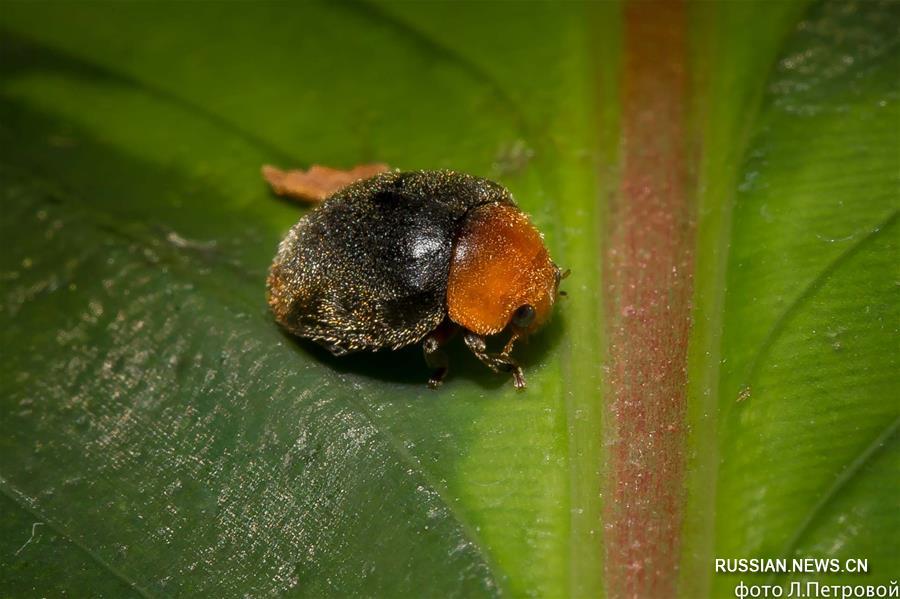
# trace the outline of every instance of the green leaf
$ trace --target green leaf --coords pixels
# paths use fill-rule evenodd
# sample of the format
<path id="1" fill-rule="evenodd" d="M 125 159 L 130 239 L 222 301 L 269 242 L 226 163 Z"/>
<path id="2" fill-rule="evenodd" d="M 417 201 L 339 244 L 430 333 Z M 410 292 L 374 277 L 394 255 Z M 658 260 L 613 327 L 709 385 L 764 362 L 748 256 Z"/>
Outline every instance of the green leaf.
<path id="1" fill-rule="evenodd" d="M 733 86 L 735 74 L 747 70 L 748 58 L 736 53 L 711 59 L 723 87 L 711 86 L 717 96 L 734 98 L 714 114 L 704 139 L 711 149 L 701 183 L 700 206 L 717 206 L 727 196 L 724 209 L 708 210 L 701 219 L 692 393 L 692 447 L 689 507 L 685 531 L 684 588 L 700 594 L 731 597 L 738 582 L 762 584 L 814 581 L 823 584 L 888 584 L 900 565 L 896 531 L 900 530 L 897 425 L 900 418 L 900 382 L 896 339 L 900 317 L 897 282 L 900 172 L 900 88 L 897 84 L 900 13 L 892 3 L 814 3 L 787 35 L 763 87 L 758 111 L 745 101 L 747 86 Z M 868 576 L 814 573 L 710 575 L 712 557 L 728 557 L 869 559 Z M 741 159 L 733 168 L 725 164 L 736 155 Z"/>
<path id="2" fill-rule="evenodd" d="M 632 146 L 624 139 L 642 98 L 623 98 L 634 24 L 632 5 L 323 3 L 6 3 L 0 17 L 0 191 L 3 201 L 0 399 L 0 594 L 14 596 L 94 595 L 105 596 L 599 596 L 609 591 L 603 564 L 622 549 L 601 542 L 618 503 L 645 499 L 611 495 L 610 431 L 644 424 L 609 408 L 609 308 L 619 297 L 600 283 Z M 732 596 L 738 577 L 712 575 L 712 557 L 868 557 L 870 577 L 808 575 L 804 580 L 885 583 L 899 570 L 899 511 L 898 210 L 900 175 L 897 4 L 875 2 L 690 4 L 684 19 L 689 113 L 681 143 L 697 182 L 683 199 L 696 217 L 692 323 L 687 373 L 684 472 L 666 483 L 685 502 L 675 518 L 683 597 Z M 518 350 L 530 387 L 521 395 L 458 347 L 451 351 L 451 376 L 439 393 L 426 389 L 427 372 L 419 348 L 339 359 L 277 330 L 264 302 L 265 275 L 279 239 L 305 210 L 271 197 L 258 175 L 261 164 L 348 166 L 375 160 L 406 169 L 451 168 L 493 178 L 507 185 L 544 234 L 555 261 L 573 272 L 551 325 Z M 796 577 L 752 579 L 782 585 Z"/>
<path id="3" fill-rule="evenodd" d="M 784 557 L 868 558 L 870 578 L 851 577 L 852 582 L 889 583 L 900 565 L 899 535 L 883 533 L 900 530 L 898 427 L 900 420 L 898 329 L 900 325 L 900 228 L 898 222 L 900 179 L 900 94 L 896 75 L 900 70 L 897 5 L 824 3 L 813 8 L 788 41 L 770 79 L 742 169 L 736 195 L 725 296 L 722 379 L 720 389 L 720 461 L 716 507 L 717 552 L 721 554 Z M 843 578 L 796 574 L 787 579 L 837 582 Z"/>
<path id="4" fill-rule="evenodd" d="M 523 76 L 517 91 L 500 78 L 529 72 L 537 59 L 548 68 L 585 42 L 576 17 L 547 7 L 542 21 L 529 10 L 515 15 L 498 6 L 461 16 L 446 6 L 423 12 L 416 26 L 386 10 L 366 5 L 184 5 L 10 5 L 3 38 L 4 239 L 14 239 L 15 251 L 2 256 L 5 276 L 4 339 L 18 349 L 4 361 L 3 490 L 24 511 L 22 535 L 33 521 L 72 543 L 75 558 L 97 562 L 85 577 L 120 578 L 141 594 L 253 595 L 292 591 L 307 595 L 406 594 L 429 588 L 431 594 L 491 595 L 535 589 L 546 594 L 567 586 L 569 518 L 566 403 L 561 386 L 562 317 L 524 352 L 531 389 L 526 399 L 459 349 L 453 355 L 454 375 L 439 394 L 425 388 L 428 373 L 418 350 L 337 360 L 278 331 L 264 303 L 264 277 L 280 237 L 303 211 L 272 199 L 258 176 L 261 163 L 350 165 L 377 159 L 405 168 L 450 167 L 496 177 L 501 174 L 544 231 L 561 262 L 581 272 L 579 285 L 590 285 L 590 251 L 571 262 L 560 249 L 563 227 L 581 220 L 545 198 L 581 197 L 586 212 L 595 211 L 582 177 L 565 181 L 548 148 L 525 169 L 517 166 L 565 115 L 559 107 L 569 73 L 553 68 L 554 85 L 531 97 Z M 40 562 L 29 557 L 42 547 L 41 536 L 13 559 L 12 589 L 43 588 Z M 489 11 L 513 25 L 504 61 L 483 65 L 475 57 L 490 56 Z M 466 51 L 439 36 L 447 19 L 469 33 Z M 559 35 L 530 55 L 519 50 L 548 28 Z M 575 137 L 559 146 L 569 154 L 582 151 L 586 143 Z M 576 310 L 592 310 L 589 296 L 581 293 Z M 573 561 L 597 562 L 589 552 Z"/>

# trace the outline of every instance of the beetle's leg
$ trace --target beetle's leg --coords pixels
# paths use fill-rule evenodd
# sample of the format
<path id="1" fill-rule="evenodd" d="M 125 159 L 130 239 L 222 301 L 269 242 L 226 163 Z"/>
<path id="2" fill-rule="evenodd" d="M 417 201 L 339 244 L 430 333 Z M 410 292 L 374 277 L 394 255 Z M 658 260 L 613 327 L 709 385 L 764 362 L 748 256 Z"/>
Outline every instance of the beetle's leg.
<path id="1" fill-rule="evenodd" d="M 488 353 L 486 350 L 486 343 L 483 337 L 471 332 L 467 332 L 464 338 L 466 345 L 479 360 L 489 368 L 495 372 L 507 372 L 512 374 L 514 386 L 520 390 L 526 388 L 526 383 L 524 375 L 521 368 L 515 360 L 509 356 L 507 351 L 500 353 Z M 512 341 L 506 346 L 511 349 Z"/>
<path id="2" fill-rule="evenodd" d="M 319 203 L 337 191 L 358 180 L 365 179 L 390 169 L 387 165 L 375 163 L 357 166 L 349 170 L 340 170 L 318 165 L 313 165 L 307 170 L 284 170 L 268 165 L 262 166 L 262 174 L 276 195 L 310 203 Z"/>
<path id="3" fill-rule="evenodd" d="M 423 342 L 423 351 L 426 362 L 432 372 L 428 382 L 428 386 L 433 389 L 439 388 L 447 374 L 449 363 L 446 353 L 442 349 L 443 345 L 456 333 L 458 328 L 449 321 L 445 321 L 425 338 Z"/>
<path id="4" fill-rule="evenodd" d="M 502 350 L 501 355 L 508 356 L 511 352 L 515 343 L 519 338 L 519 333 L 513 331 L 508 341 Z"/>
<path id="5" fill-rule="evenodd" d="M 440 342 L 433 336 L 427 336 L 423 343 L 423 350 L 426 362 L 432 373 L 428 381 L 428 386 L 433 389 L 439 388 L 447 374 L 449 363 L 446 353 L 442 350 Z"/>

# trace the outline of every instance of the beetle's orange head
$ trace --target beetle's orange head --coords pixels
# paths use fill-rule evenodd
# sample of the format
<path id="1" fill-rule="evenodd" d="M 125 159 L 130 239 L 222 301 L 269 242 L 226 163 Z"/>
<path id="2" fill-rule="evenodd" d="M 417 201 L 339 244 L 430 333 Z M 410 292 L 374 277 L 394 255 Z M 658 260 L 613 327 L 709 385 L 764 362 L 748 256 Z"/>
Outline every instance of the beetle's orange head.
<path id="1" fill-rule="evenodd" d="M 519 209 L 510 204 L 492 203 L 473 209 L 468 213 L 454 246 L 448 282 L 447 300 L 450 320 L 477 334 L 486 335 L 498 333 L 509 325 L 517 337 L 525 336 L 537 329 L 549 319 L 558 291 L 560 271 L 550 258 L 539 232 Z"/>

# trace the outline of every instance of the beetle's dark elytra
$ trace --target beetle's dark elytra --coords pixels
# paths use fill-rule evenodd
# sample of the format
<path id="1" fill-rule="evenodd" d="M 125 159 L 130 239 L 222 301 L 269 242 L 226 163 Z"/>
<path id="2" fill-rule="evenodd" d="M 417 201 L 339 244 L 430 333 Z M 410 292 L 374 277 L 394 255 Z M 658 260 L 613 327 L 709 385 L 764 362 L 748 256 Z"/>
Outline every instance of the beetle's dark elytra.
<path id="1" fill-rule="evenodd" d="M 441 323 L 446 315 L 447 282 L 454 239 L 464 214 L 472 207 L 488 203 L 513 203 L 510 194 L 502 187 L 487 180 L 451 172 L 388 172 L 347 186 L 298 222 L 282 242 L 270 273 L 270 301 L 280 322 L 292 333 L 315 340 L 337 355 L 352 351 L 397 348 L 417 342 Z"/>

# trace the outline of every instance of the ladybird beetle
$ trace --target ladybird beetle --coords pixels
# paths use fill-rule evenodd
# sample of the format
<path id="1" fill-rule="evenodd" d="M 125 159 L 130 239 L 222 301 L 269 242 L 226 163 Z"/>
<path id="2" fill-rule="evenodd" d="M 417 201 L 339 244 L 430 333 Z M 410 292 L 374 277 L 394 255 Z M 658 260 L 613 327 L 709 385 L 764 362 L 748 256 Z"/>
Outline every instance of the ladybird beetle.
<path id="1" fill-rule="evenodd" d="M 563 273 L 552 261 L 539 233 L 503 186 L 485 179 L 452 171 L 393 172 L 380 164 L 343 172 L 316 166 L 308 171 L 282 171 L 266 166 L 263 173 L 277 194 L 324 201 L 292 227 L 280 244 L 267 278 L 268 302 L 278 323 L 292 334 L 315 341 L 336 355 L 422 343 L 426 362 L 432 370 L 429 387 L 440 386 L 449 365 L 441 347 L 460 329 L 472 354 L 493 371 L 511 373 L 516 389 L 526 387 L 522 369 L 510 355 L 515 341 L 529 335 L 549 319 Z M 488 353 L 485 338 L 509 329 L 510 339 L 501 353 Z"/>

